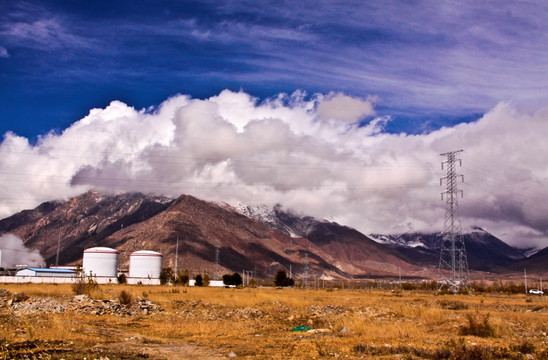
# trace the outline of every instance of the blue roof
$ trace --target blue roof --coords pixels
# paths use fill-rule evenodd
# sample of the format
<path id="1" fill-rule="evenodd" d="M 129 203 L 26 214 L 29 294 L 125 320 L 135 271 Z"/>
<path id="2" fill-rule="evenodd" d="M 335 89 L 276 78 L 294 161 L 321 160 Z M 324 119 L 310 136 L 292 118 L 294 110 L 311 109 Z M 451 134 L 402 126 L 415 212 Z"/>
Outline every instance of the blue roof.
<path id="1" fill-rule="evenodd" d="M 44 268 L 36 268 L 30 267 L 25 269 L 31 270 L 36 272 L 40 272 L 59 273 L 75 273 L 75 271 L 74 270 L 66 269 L 62 269 Z"/>

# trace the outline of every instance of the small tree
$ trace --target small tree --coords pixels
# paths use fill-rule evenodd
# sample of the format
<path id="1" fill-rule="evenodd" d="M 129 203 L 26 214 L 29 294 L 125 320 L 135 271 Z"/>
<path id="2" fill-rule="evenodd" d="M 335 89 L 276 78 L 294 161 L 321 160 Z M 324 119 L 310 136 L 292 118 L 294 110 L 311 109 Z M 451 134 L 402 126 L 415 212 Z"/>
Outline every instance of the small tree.
<path id="1" fill-rule="evenodd" d="M 199 273 L 197 276 L 196 274 L 195 281 L 195 286 L 201 286 L 199 287 L 203 286 L 203 280 L 201 275 Z"/>
<path id="2" fill-rule="evenodd" d="M 228 286 L 231 285 L 232 285 L 232 275 L 230 274 L 224 274 L 222 277 L 223 284 Z"/>
<path id="3" fill-rule="evenodd" d="M 184 286 L 188 285 L 190 277 L 189 274 L 188 270 L 182 270 L 180 271 L 179 271 L 175 280 L 175 284 L 178 285 L 184 285 Z"/>
<path id="4" fill-rule="evenodd" d="M 224 284 L 229 286 L 231 285 L 235 286 L 239 286 L 242 285 L 243 281 L 243 280 L 240 274 L 236 272 L 231 275 L 232 274 L 227 274 L 223 275 L 222 279 Z"/>
<path id="5" fill-rule="evenodd" d="M 118 283 L 121 284 L 126 284 L 127 282 L 127 278 L 125 274 L 121 273 L 117 278 Z"/>
<path id="6" fill-rule="evenodd" d="M 232 275 L 232 285 L 239 286 L 243 284 L 243 280 L 240 274 L 236 272 Z"/>
<path id="7" fill-rule="evenodd" d="M 203 286 L 209 286 L 210 284 L 210 277 L 208 273 L 204 273 L 203 280 Z"/>
<path id="8" fill-rule="evenodd" d="M 280 287 L 293 286 L 294 284 L 294 280 L 288 277 L 286 273 L 283 269 L 279 269 L 274 278 L 274 282 L 275 286 Z"/>
<path id="9" fill-rule="evenodd" d="M 168 268 L 163 268 L 160 274 L 159 280 L 160 278 L 160 284 L 164 285 L 174 281 L 175 280 L 173 270 L 171 267 L 166 267 Z"/>

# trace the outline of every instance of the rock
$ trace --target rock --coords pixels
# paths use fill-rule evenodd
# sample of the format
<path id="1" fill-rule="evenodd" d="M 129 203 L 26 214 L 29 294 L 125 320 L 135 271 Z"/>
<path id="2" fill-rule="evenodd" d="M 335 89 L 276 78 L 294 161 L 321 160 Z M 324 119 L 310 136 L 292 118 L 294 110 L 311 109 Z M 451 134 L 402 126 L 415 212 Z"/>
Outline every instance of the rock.
<path id="1" fill-rule="evenodd" d="M 128 316 L 147 315 L 163 311 L 163 308 L 148 301 L 136 301 L 126 306 L 121 304 L 116 300 L 110 300 L 94 301 L 85 295 L 79 295 L 69 300 L 60 300 L 48 298 L 42 298 L 31 301 L 23 302 L 17 302 L 9 303 L 14 312 L 29 314 L 48 313 L 67 313 L 67 312 L 80 314 L 97 315 L 112 314 L 120 316 Z"/>
<path id="2" fill-rule="evenodd" d="M 30 297 L 23 293 L 14 293 L 13 296 L 13 302 L 21 302 L 25 301 L 29 299 L 29 298 Z"/>
<path id="3" fill-rule="evenodd" d="M 344 334 L 348 333 L 348 329 L 345 327 L 344 327 L 340 330 L 340 334 Z"/>
<path id="4" fill-rule="evenodd" d="M 231 352 L 228 354 L 226 355 L 230 358 L 234 358 L 238 356 L 233 352 Z"/>

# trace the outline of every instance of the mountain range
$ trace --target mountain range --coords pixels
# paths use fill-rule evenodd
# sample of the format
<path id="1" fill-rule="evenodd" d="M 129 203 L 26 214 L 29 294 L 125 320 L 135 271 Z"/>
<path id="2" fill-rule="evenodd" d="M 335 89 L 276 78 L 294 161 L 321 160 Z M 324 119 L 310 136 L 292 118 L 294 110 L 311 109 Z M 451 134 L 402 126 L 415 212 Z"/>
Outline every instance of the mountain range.
<path id="1" fill-rule="evenodd" d="M 74 264 L 81 261 L 84 249 L 95 246 L 108 246 L 119 250 L 121 269 L 127 268 L 131 252 L 144 249 L 158 251 L 164 255 L 164 266 L 177 267 L 196 273 L 207 272 L 216 276 L 228 272 L 253 271 L 256 277 L 270 278 L 280 267 L 298 277 L 309 276 L 315 278 L 361 278 L 394 277 L 401 273 L 410 278 L 435 278 L 439 255 L 440 234 L 365 235 L 350 227 L 285 210 L 278 206 L 231 204 L 207 202 L 188 195 L 182 195 L 176 199 L 133 193 L 107 195 L 94 191 L 90 191 L 67 201 L 46 202 L 31 210 L 26 210 L 0 220 L 0 234 L 10 233 L 21 238 L 27 248 L 39 250 L 48 264 L 55 264 L 59 250 L 58 265 Z M 476 228 L 465 236 L 470 271 L 503 273 L 518 272 L 525 265 L 533 271 L 546 271 L 548 248 L 527 259 L 523 251 L 510 246 L 480 228 Z"/>

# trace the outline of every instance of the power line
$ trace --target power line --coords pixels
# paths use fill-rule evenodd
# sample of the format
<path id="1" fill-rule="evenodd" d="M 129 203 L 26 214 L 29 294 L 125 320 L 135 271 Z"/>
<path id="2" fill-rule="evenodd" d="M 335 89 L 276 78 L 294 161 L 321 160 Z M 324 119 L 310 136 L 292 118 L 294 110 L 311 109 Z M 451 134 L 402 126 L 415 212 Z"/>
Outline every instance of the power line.
<path id="1" fill-rule="evenodd" d="M 247 164 L 252 168 L 261 167 L 268 168 L 282 165 L 285 167 L 297 167 L 302 168 L 303 166 L 308 168 L 321 167 L 321 168 L 335 166 L 344 168 L 346 167 L 363 169 L 364 165 L 368 170 L 416 169 L 431 169 L 434 167 L 427 165 L 383 165 L 363 164 L 363 160 L 343 158 L 339 159 L 336 158 L 329 162 L 308 163 L 311 157 L 295 157 L 295 161 L 272 161 L 261 159 L 256 160 L 244 159 L 240 159 L 229 154 L 224 156 L 212 157 L 201 157 L 170 155 L 148 155 L 145 160 L 139 159 L 135 159 L 144 162 L 150 161 L 156 164 L 180 164 L 187 161 L 196 162 L 221 162 L 228 161 L 239 167 L 248 167 L 243 165 Z M 91 155 L 78 155 L 46 152 L 38 154 L 36 152 L 24 151 L 0 150 L 0 154 L 14 154 L 34 156 L 41 155 L 56 156 L 60 157 L 91 159 L 98 159 L 97 152 L 87 151 L 79 151 L 82 153 L 88 153 Z M 104 152 L 104 154 L 114 154 L 118 155 L 117 160 L 120 160 L 120 155 L 133 156 L 139 155 L 143 152 L 121 152 L 113 150 L 110 153 Z M 322 160 L 318 156 L 313 158 Z M 252 152 L 256 149 L 250 149 Z M 342 161 L 348 161 L 344 164 Z M 356 163 L 347 163 L 352 161 Z"/>

